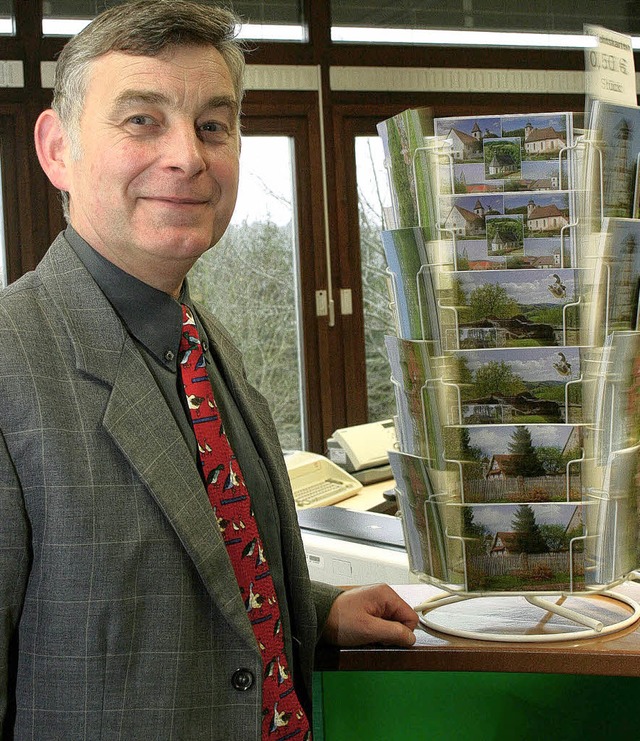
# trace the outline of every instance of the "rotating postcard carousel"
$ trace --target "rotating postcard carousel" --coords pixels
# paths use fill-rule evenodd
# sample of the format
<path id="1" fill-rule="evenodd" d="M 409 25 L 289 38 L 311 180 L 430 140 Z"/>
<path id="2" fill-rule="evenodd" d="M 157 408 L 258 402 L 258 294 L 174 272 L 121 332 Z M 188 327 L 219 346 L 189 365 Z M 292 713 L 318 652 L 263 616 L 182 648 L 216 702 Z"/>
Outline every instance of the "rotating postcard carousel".
<path id="1" fill-rule="evenodd" d="M 569 608 L 546 598 L 578 599 L 605 592 L 631 575 L 640 562 L 638 500 L 640 434 L 637 398 L 640 381 L 640 334 L 638 330 L 638 295 L 640 283 L 640 222 L 630 218 L 593 219 L 593 200 L 577 188 L 595 177 L 577 170 L 603 161 L 589 153 L 576 156 L 571 113 L 443 118 L 430 121 L 426 109 L 406 112 L 379 124 L 393 199 L 392 228 L 382 233 L 398 337 L 385 338 L 397 404 L 397 450 L 389 452 L 411 569 L 420 579 L 443 590 L 441 595 L 420 606 L 426 626 L 432 609 L 474 597 L 517 597 L 552 614 L 560 623 L 508 637 L 480 629 L 455 633 L 490 640 L 563 640 L 616 630 L 640 616 L 640 606 L 620 596 L 632 609 L 604 624 L 583 604 Z M 606 117 L 601 116 L 599 136 L 606 138 Z"/>

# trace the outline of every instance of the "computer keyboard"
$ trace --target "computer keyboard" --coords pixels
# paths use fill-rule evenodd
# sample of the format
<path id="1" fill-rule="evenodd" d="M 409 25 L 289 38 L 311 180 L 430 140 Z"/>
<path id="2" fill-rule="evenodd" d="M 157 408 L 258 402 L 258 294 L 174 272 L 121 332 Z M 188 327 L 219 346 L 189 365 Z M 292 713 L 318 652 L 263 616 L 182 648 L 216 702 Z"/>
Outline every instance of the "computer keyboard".
<path id="1" fill-rule="evenodd" d="M 351 475 L 323 456 L 317 454 L 301 451 L 285 454 L 285 460 L 292 488 L 295 503 L 298 508 L 320 507 L 330 505 L 343 500 L 358 493 L 362 488 L 362 484 Z"/>
<path id="2" fill-rule="evenodd" d="M 300 508 L 315 506 L 314 507 L 330 505 L 352 496 L 356 493 L 352 484 L 329 479 L 304 486 L 294 490 L 294 498 L 296 506 Z"/>

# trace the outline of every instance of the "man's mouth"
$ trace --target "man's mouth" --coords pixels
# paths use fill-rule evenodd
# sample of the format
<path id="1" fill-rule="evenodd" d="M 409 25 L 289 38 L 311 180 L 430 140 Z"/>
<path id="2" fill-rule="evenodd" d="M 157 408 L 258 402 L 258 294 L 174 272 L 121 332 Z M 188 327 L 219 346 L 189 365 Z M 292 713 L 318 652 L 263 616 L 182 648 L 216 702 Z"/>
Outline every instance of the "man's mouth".
<path id="1" fill-rule="evenodd" d="M 192 206 L 205 205 L 209 203 L 211 199 L 205 198 L 184 197 L 170 196 L 149 196 L 144 198 L 144 200 L 151 200 L 165 203 L 169 205 L 184 206 Z"/>

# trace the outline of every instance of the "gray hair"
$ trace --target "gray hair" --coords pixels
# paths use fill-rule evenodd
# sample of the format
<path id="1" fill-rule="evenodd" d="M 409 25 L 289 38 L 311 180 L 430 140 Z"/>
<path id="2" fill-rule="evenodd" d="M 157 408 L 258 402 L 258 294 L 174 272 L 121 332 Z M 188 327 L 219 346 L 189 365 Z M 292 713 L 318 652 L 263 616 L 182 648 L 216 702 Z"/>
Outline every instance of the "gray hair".
<path id="1" fill-rule="evenodd" d="M 120 52 L 142 56 L 157 56 L 170 47 L 191 45 L 212 46 L 220 52 L 229 70 L 238 102 L 242 100 L 244 89 L 244 56 L 242 47 L 236 36 L 240 21 L 230 10 L 192 0 L 133 0 L 104 11 L 65 45 L 57 61 L 52 108 L 58 115 L 69 140 L 72 156 L 76 159 L 80 157 L 79 129 L 90 69 L 94 60 L 110 52 Z M 62 202 L 65 219 L 69 220 L 68 193 L 62 191 Z"/>

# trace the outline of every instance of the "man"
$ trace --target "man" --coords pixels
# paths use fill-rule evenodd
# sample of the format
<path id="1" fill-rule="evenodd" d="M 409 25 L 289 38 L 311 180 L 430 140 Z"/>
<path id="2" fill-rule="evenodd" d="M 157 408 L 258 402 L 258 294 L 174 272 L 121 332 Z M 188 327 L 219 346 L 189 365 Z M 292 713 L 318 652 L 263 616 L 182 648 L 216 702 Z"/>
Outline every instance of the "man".
<path id="1" fill-rule="evenodd" d="M 106 11 L 66 46 L 58 62 L 53 108 L 40 114 L 34 135 L 42 169 L 63 195 L 68 223 L 36 270 L 14 283 L 0 297 L 0 583 L 2 640 L 0 692 L 3 738 L 71 739 L 210 739 L 309 738 L 310 684 L 314 648 L 319 637 L 342 646 L 375 641 L 411 646 L 416 614 L 385 585 L 345 591 L 310 583 L 283 459 L 266 402 L 246 381 L 238 352 L 214 318 L 191 301 L 185 276 L 195 260 L 221 238 L 233 211 L 237 191 L 243 57 L 233 38 L 236 18 L 224 11 L 181 0 L 138 1 Z M 210 465 L 212 442 L 223 446 L 222 460 Z M 216 430 L 203 439 L 204 422 Z"/>

